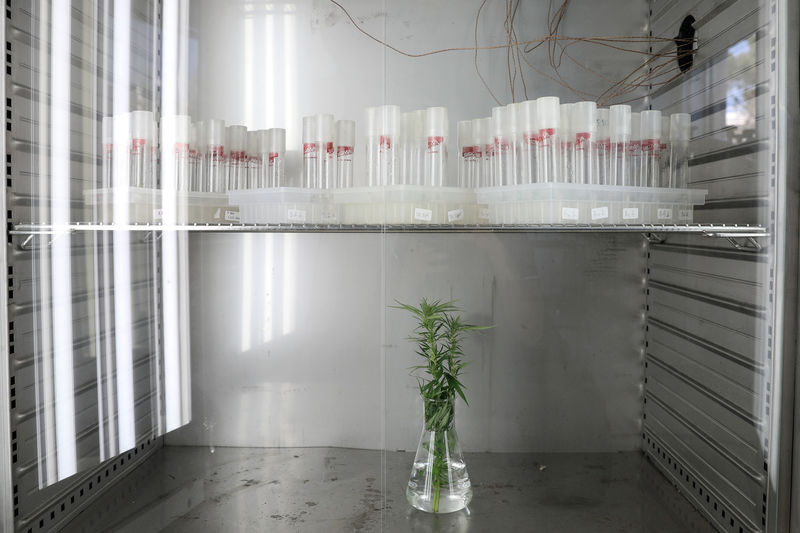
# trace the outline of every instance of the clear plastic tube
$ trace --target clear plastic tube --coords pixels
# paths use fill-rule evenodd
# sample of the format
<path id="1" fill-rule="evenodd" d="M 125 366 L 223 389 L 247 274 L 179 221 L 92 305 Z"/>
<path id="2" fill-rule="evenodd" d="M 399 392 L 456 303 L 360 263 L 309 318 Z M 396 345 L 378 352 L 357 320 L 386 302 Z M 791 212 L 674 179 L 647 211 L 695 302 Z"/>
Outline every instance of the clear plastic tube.
<path id="1" fill-rule="evenodd" d="M 560 131 L 560 102 L 558 97 L 542 97 L 537 100 L 537 110 L 536 117 L 539 134 L 536 140 L 537 146 L 538 178 L 540 182 L 556 182 L 561 181 L 560 172 L 560 160 L 559 156 L 560 146 L 559 139 Z"/>
<path id="2" fill-rule="evenodd" d="M 146 187 L 153 188 L 157 188 L 161 187 L 159 170 L 160 166 L 159 162 L 160 158 L 158 129 L 157 123 L 154 118 L 150 123 L 150 132 L 148 136 L 148 141 L 150 154 L 146 176 Z"/>
<path id="3" fill-rule="evenodd" d="M 483 154 L 483 140 L 485 136 L 483 128 L 484 124 L 482 119 L 472 119 L 471 126 L 473 138 L 473 163 L 472 180 L 469 186 L 473 188 L 482 186 L 483 182 L 483 171 L 484 167 Z"/>
<path id="4" fill-rule="evenodd" d="M 318 166 L 317 177 L 317 188 L 328 189 L 335 187 L 336 167 L 334 116 L 330 114 L 316 114 L 317 126 L 317 143 L 319 147 L 319 152 L 317 162 Z"/>
<path id="5" fill-rule="evenodd" d="M 237 190 L 244 189 L 247 175 L 246 147 L 247 131 L 246 126 L 230 126 L 226 128 L 227 164 L 227 190 Z"/>
<path id="6" fill-rule="evenodd" d="M 302 171 L 303 181 L 302 186 L 306 188 L 315 188 L 318 182 L 318 168 L 319 146 L 317 142 L 318 135 L 316 130 L 317 126 L 316 117 L 312 116 L 307 116 L 302 119 L 303 130 L 302 134 L 303 154 L 303 173 Z"/>
<path id="7" fill-rule="evenodd" d="M 469 187 L 472 179 L 470 175 L 474 158 L 474 149 L 472 139 L 472 121 L 459 121 L 457 124 L 457 136 L 458 150 L 457 154 L 458 170 L 458 187 Z"/>
<path id="8" fill-rule="evenodd" d="M 426 114 L 426 110 L 422 109 L 413 112 L 413 119 L 412 124 L 413 128 L 412 133 L 408 136 L 412 144 L 411 151 L 411 180 L 406 183 L 417 185 L 423 185 L 425 182 L 425 156 L 427 149 L 427 141 L 425 133 Z"/>
<path id="9" fill-rule="evenodd" d="M 620 186 L 623 185 L 631 185 L 628 181 L 628 174 L 630 170 L 630 159 L 629 146 L 631 135 L 631 108 L 627 105 L 616 105 L 609 108 L 610 162 L 610 167 L 608 184 Z"/>
<path id="10" fill-rule="evenodd" d="M 591 100 L 575 103 L 572 109 L 572 123 L 575 134 L 574 141 L 574 162 L 575 168 L 574 183 L 598 184 L 596 131 L 597 125 L 597 112 L 596 103 Z"/>
<path id="11" fill-rule="evenodd" d="M 519 122 L 519 126 L 521 134 L 520 156 L 521 162 L 521 170 L 522 174 L 520 178 L 520 183 L 536 183 L 538 179 L 538 166 L 536 145 L 538 137 L 538 131 L 536 127 L 536 100 L 530 100 L 522 102 L 520 111 Z"/>
<path id="12" fill-rule="evenodd" d="M 609 108 L 598 108 L 596 117 L 597 129 L 597 139 L 596 143 L 597 151 L 597 183 L 605 185 L 611 183 L 610 172 L 610 155 L 611 151 L 610 142 L 609 117 Z"/>
<path id="13" fill-rule="evenodd" d="M 189 191 L 203 191 L 204 150 L 203 145 L 205 138 L 205 126 L 203 121 L 192 123 L 190 151 L 191 163 L 191 174 Z"/>
<path id="14" fill-rule="evenodd" d="M 641 136 L 641 120 L 640 113 L 631 113 L 631 132 L 630 141 L 628 147 L 630 163 L 626 179 L 625 185 L 642 187 L 644 184 L 642 176 L 642 165 Z"/>
<path id="15" fill-rule="evenodd" d="M 507 106 L 501 106 L 492 108 L 492 122 L 494 134 L 494 186 L 502 186 L 512 184 L 512 179 L 511 175 L 513 160 L 512 142 L 510 137 L 509 110 Z"/>
<path id="16" fill-rule="evenodd" d="M 642 185 L 648 187 L 658 187 L 660 183 L 659 172 L 659 161 L 661 126 L 661 112 L 657 110 L 647 110 L 640 113 L 641 128 L 640 132 L 642 141 L 641 143 L 642 155 L 641 165 L 642 169 Z"/>
<path id="17" fill-rule="evenodd" d="M 521 167 L 522 163 L 520 154 L 521 152 L 521 136 L 519 132 L 519 122 L 521 111 L 521 103 L 513 103 L 506 106 L 507 112 L 508 126 L 507 135 L 510 143 L 511 153 L 508 178 L 508 185 L 515 185 L 521 182 L 522 171 Z"/>
<path id="18" fill-rule="evenodd" d="M 381 184 L 379 175 L 380 171 L 379 152 L 380 154 L 380 120 L 378 107 L 368 107 L 366 110 L 366 143 L 365 147 L 367 186 L 376 186 Z"/>
<path id="19" fill-rule="evenodd" d="M 247 174 L 245 186 L 246 189 L 254 189 L 258 187 L 259 176 L 262 172 L 262 157 L 260 151 L 260 140 L 261 132 L 255 130 L 247 132 Z"/>
<path id="20" fill-rule="evenodd" d="M 204 180 L 204 190 L 217 193 L 226 192 L 226 174 L 225 127 L 225 122 L 222 120 L 209 120 L 206 124 L 206 148 L 204 158 L 205 175 Z"/>
<path id="21" fill-rule="evenodd" d="M 491 117 L 481 118 L 481 126 L 483 151 L 482 168 L 482 176 L 481 187 L 488 187 L 494 186 L 495 182 L 495 178 L 494 174 L 495 168 L 495 151 L 493 130 L 493 126 Z"/>
<path id="22" fill-rule="evenodd" d="M 413 149 L 414 115 L 412 111 L 405 113 L 401 113 L 398 149 L 399 182 L 405 184 L 409 184 L 413 182 L 413 166 L 412 159 Z"/>
<path id="23" fill-rule="evenodd" d="M 575 180 L 575 163 L 574 140 L 575 137 L 574 126 L 572 122 L 572 115 L 574 104 L 560 104 L 559 108 L 561 128 L 559 142 L 559 165 L 561 181 L 567 183 L 573 183 Z"/>
<path id="24" fill-rule="evenodd" d="M 353 187 L 353 161 L 355 137 L 355 122 L 348 120 L 340 120 L 336 122 L 336 161 L 337 173 L 336 186 L 342 188 Z"/>
<path id="25" fill-rule="evenodd" d="M 425 131 L 427 139 L 427 147 L 425 155 L 425 185 L 440 187 L 446 185 L 447 155 L 447 144 L 449 123 L 447 108 L 443 107 L 431 107 L 426 109 Z"/>
<path id="26" fill-rule="evenodd" d="M 151 152 L 148 139 L 151 133 L 152 112 L 146 111 L 133 111 L 130 115 L 130 145 L 129 150 L 130 186 L 135 187 L 146 187 L 148 182 L 148 175 L 151 170 L 150 166 Z"/>
<path id="27" fill-rule="evenodd" d="M 673 187 L 672 180 L 672 176 L 670 170 L 670 120 L 669 116 L 661 115 L 661 133 L 659 149 L 659 187 Z"/>
<path id="28" fill-rule="evenodd" d="M 670 186 L 678 188 L 684 188 L 688 187 L 688 173 L 689 145 L 691 133 L 691 118 L 689 114 L 681 113 L 670 115 L 670 168 L 672 177 Z"/>
<path id="29" fill-rule="evenodd" d="M 165 175 L 165 182 L 161 184 L 163 189 L 188 190 L 190 175 L 190 128 L 190 117 L 183 115 L 162 117 L 162 146 L 166 149 L 172 149 L 174 156 L 173 169 L 164 169 L 166 173 L 172 173 L 171 177 Z"/>
<path id="30" fill-rule="evenodd" d="M 113 117 L 103 117 L 102 122 L 102 131 L 103 151 L 101 185 L 102 188 L 108 188 L 112 186 L 113 166 Z"/>
<path id="31" fill-rule="evenodd" d="M 263 186 L 274 187 L 281 187 L 285 185 L 286 135 L 286 130 L 282 128 L 272 128 L 266 131 L 266 136 L 268 149 L 267 164 L 265 165 L 268 169 L 267 179 Z"/>

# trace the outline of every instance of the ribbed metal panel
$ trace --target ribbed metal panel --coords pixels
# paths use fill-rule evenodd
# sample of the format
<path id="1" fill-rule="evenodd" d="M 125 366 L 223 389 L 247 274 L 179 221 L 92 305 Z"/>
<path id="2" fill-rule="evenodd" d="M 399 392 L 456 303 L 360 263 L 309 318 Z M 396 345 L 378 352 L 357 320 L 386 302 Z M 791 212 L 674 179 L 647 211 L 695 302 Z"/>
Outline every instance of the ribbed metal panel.
<path id="1" fill-rule="evenodd" d="M 161 371 L 158 312 L 159 244 L 147 234 L 133 235 L 122 257 L 129 258 L 131 285 L 123 288 L 130 297 L 133 402 L 135 444 L 127 451 L 109 440 L 116 424 L 114 394 L 109 387 L 117 378 L 117 370 L 107 356 L 116 334 L 113 313 L 117 292 L 112 274 L 116 248 L 120 247 L 114 235 L 86 232 L 69 235 L 69 277 L 70 291 L 75 452 L 78 474 L 52 484 L 55 459 L 43 455 L 43 413 L 54 408 L 41 397 L 52 383 L 42 362 L 53 356 L 43 339 L 52 333 L 42 322 L 44 316 L 55 315 L 53 300 L 43 297 L 42 286 L 58 265 L 48 265 L 53 236 L 8 237 L 8 295 L 10 370 L 13 381 L 11 412 L 14 521 L 17 531 L 52 530 L 76 515 L 83 507 L 161 445 L 159 424 L 162 410 L 157 385 Z M 50 105 L 49 34 L 52 26 L 41 18 L 46 2 L 11 1 L 6 7 L 6 104 L 7 218 L 12 223 L 47 219 L 51 200 L 48 169 L 39 168 L 42 161 L 47 161 L 49 119 L 39 114 Z M 70 220 L 79 222 L 92 216 L 84 211 L 84 191 L 93 188 L 99 173 L 100 119 L 110 100 L 109 83 L 113 72 L 102 70 L 114 64 L 104 57 L 103 47 L 110 42 L 112 13 L 104 11 L 115 3 L 96 0 L 72 0 L 70 25 L 69 190 Z M 150 109 L 156 99 L 158 2 L 132 2 L 130 99 L 132 108 Z"/>
<path id="2" fill-rule="evenodd" d="M 729 532 L 775 530 L 767 527 L 769 405 L 771 362 L 767 352 L 771 329 L 771 249 L 756 253 L 732 250 L 726 243 L 689 236 L 671 236 L 667 243 L 651 245 L 648 260 L 647 328 L 643 444 L 645 451 L 719 530 Z M 706 206 L 696 212 L 695 219 L 703 222 L 768 224 L 773 187 L 768 176 L 769 130 L 769 81 L 765 64 L 769 18 L 762 3 L 743 0 L 675 0 L 652 2 L 651 28 L 654 35 L 675 36 L 685 16 L 694 15 L 698 50 L 692 70 L 671 83 L 652 91 L 651 106 L 667 113 L 683 112 L 692 114 L 690 186 L 709 190 Z"/>

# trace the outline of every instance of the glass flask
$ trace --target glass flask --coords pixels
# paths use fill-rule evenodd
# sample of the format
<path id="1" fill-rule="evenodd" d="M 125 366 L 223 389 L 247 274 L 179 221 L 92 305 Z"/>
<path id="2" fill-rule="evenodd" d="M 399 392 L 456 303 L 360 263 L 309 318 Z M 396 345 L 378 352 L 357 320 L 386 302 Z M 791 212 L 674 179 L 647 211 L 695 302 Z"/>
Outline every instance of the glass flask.
<path id="1" fill-rule="evenodd" d="M 455 426 L 454 398 L 440 400 L 424 399 L 424 423 L 406 491 L 407 500 L 414 508 L 431 513 L 449 513 L 464 509 L 472 500 L 472 489 Z"/>

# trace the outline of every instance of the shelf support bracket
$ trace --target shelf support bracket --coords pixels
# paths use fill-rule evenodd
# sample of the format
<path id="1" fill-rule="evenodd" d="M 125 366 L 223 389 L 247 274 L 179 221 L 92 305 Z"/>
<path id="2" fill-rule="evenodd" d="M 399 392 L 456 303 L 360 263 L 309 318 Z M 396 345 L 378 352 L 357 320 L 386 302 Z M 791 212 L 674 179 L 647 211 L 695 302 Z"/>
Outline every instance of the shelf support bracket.
<path id="1" fill-rule="evenodd" d="M 666 236 L 662 234 L 651 232 L 646 233 L 642 233 L 642 236 L 651 244 L 663 244 L 666 240 Z"/>

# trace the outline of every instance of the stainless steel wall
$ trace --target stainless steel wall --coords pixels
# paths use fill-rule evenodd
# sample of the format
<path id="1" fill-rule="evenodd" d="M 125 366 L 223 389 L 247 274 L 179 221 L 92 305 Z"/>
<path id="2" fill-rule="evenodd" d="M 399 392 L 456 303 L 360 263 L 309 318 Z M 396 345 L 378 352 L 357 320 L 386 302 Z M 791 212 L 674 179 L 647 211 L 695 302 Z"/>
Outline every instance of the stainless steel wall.
<path id="1" fill-rule="evenodd" d="M 468 408 L 459 402 L 457 423 L 466 449 L 488 451 L 611 451 L 636 449 L 640 438 L 645 251 L 640 235 L 410 234 L 256 234 L 250 235 L 194 235 L 191 242 L 193 381 L 193 422 L 168 436 L 167 443 L 212 446 L 342 446 L 362 448 L 415 449 L 422 422 L 417 387 L 407 368 L 416 363 L 413 345 L 406 340 L 414 323 L 403 311 L 389 308 L 395 300 L 417 304 L 421 297 L 457 300 L 469 322 L 496 325 L 494 329 L 471 337 L 465 348 L 472 365 L 467 369 Z"/>

